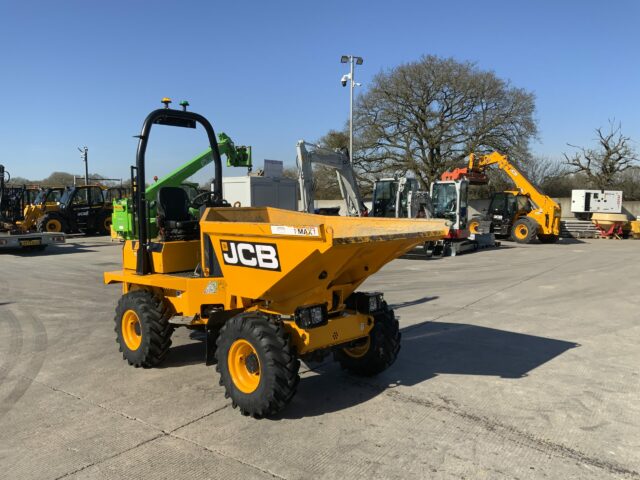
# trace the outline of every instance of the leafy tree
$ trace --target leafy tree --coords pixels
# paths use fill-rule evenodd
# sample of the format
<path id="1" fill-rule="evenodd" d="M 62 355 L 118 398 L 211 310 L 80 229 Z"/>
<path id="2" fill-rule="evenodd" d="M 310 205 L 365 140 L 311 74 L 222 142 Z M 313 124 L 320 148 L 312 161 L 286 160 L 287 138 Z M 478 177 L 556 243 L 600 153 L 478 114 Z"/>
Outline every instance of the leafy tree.
<path id="1" fill-rule="evenodd" d="M 426 186 L 445 170 L 459 165 L 470 152 L 484 153 L 495 150 L 511 155 L 515 159 L 527 157 L 529 141 L 538 133 L 534 118 L 535 104 L 533 94 L 522 89 L 513 87 L 508 81 L 498 78 L 494 72 L 481 70 L 475 64 L 426 55 L 420 59 L 376 74 L 368 91 L 358 98 L 355 114 L 356 142 L 354 160 L 362 171 L 372 174 L 391 172 L 401 174 L 412 171 Z"/>

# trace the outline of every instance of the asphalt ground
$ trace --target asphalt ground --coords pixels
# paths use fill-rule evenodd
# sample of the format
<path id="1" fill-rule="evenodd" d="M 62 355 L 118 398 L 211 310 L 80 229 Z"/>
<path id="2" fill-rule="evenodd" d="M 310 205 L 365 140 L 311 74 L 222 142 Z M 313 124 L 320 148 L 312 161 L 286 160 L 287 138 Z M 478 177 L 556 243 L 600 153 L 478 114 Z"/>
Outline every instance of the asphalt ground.
<path id="1" fill-rule="evenodd" d="M 257 420 L 241 416 L 225 398 L 214 368 L 205 366 L 203 340 L 185 329 L 176 330 L 170 355 L 160 369 L 133 369 L 123 361 L 115 343 L 113 314 L 121 290 L 102 284 L 102 272 L 120 267 L 120 247 L 103 237 L 79 238 L 41 253 L 0 253 L 0 477 L 10 479 L 193 479 L 266 478 L 289 479 L 330 478 L 575 479 L 640 478 L 640 274 L 638 241 L 589 240 L 525 246 L 504 242 L 503 247 L 450 258 L 426 260 L 419 254 L 396 260 L 368 280 L 362 289 L 383 291 L 399 317 L 403 338 L 399 359 L 389 370 L 372 379 L 352 377 L 331 361 L 303 366 L 297 395 L 278 418 Z"/>

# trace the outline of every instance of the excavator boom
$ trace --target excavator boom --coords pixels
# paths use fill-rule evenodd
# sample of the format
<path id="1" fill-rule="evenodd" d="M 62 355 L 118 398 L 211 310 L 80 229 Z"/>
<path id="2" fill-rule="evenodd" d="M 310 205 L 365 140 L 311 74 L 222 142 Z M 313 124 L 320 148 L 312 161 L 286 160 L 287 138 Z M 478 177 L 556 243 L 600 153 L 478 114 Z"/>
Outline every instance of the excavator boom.
<path id="1" fill-rule="evenodd" d="M 347 216 L 362 216 L 366 210 L 348 155 L 342 152 L 328 149 L 300 140 L 297 144 L 297 154 L 298 174 L 303 210 L 309 213 L 314 213 L 313 164 L 323 165 L 335 170 L 342 196 L 345 201 Z"/>

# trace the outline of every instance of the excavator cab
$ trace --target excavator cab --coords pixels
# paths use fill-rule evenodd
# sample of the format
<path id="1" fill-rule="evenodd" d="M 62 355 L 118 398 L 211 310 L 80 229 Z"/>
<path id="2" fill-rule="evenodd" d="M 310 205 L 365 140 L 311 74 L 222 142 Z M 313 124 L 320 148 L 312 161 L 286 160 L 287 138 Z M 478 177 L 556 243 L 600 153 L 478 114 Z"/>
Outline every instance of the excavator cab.
<path id="1" fill-rule="evenodd" d="M 414 178 L 385 178 L 376 181 L 374 186 L 372 216 L 376 217 L 399 218 L 414 218 L 427 215 L 430 208 L 426 192 L 421 191 L 418 180 Z"/>
<path id="2" fill-rule="evenodd" d="M 377 217 L 396 217 L 396 199 L 397 195 L 398 181 L 394 179 L 381 179 L 383 180 L 376 181 L 373 194 L 373 207 L 372 216 Z"/>
<path id="3" fill-rule="evenodd" d="M 467 226 L 468 202 L 468 188 L 469 182 L 465 180 L 438 181 L 433 183 L 431 187 L 431 200 L 433 207 L 433 217 L 445 219 L 452 222 L 451 230 L 464 230 Z"/>

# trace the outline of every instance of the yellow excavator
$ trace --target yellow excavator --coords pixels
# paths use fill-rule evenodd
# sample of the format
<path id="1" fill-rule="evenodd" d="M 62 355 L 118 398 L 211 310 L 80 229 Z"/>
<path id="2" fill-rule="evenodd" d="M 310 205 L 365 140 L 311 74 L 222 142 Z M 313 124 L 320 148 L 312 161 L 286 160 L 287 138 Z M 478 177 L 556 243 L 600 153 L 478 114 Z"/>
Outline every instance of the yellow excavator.
<path id="1" fill-rule="evenodd" d="M 507 175 L 513 182 L 516 189 L 495 193 L 492 198 L 485 219 L 491 222 L 491 232 L 497 236 L 508 237 L 519 243 L 530 243 L 537 237 L 541 243 L 554 243 L 558 241 L 560 232 L 561 209 L 559 204 L 549 197 L 541 192 L 509 161 L 508 157 L 496 152 L 476 158 L 474 154 L 469 155 L 468 167 L 456 171 L 465 170 L 465 174 L 471 176 L 484 174 L 487 168 L 495 165 Z M 482 219 L 474 217 L 469 224 L 469 228 L 472 233 L 477 233 Z"/>

